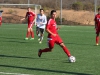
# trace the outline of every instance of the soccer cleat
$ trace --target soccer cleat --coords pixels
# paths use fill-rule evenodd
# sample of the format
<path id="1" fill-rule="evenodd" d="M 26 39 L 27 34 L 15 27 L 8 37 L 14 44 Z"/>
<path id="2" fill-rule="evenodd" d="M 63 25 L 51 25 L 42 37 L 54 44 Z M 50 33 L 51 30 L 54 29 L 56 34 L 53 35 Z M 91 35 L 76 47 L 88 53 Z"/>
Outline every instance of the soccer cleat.
<path id="1" fill-rule="evenodd" d="M 29 39 L 32 40 L 34 40 L 34 38 Z"/>
<path id="2" fill-rule="evenodd" d="M 37 40 L 40 41 L 40 38 Z"/>
<path id="3" fill-rule="evenodd" d="M 38 57 L 41 57 L 42 53 L 41 51 L 40 53 L 41 49 L 39 49 L 38 53 Z"/>
<path id="4" fill-rule="evenodd" d="M 41 41 L 38 43 L 41 44 L 43 42 Z"/>
<path id="5" fill-rule="evenodd" d="M 28 40 L 28 38 L 25 38 L 25 40 Z"/>
<path id="6" fill-rule="evenodd" d="M 98 44 L 97 42 L 96 46 L 100 45 Z"/>

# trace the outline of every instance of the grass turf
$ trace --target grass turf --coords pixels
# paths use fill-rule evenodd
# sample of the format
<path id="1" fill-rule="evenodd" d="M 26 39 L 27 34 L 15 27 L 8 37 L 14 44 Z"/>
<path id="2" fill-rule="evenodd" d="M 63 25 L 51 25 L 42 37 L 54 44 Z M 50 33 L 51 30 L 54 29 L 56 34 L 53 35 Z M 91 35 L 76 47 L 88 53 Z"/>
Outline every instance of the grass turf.
<path id="1" fill-rule="evenodd" d="M 47 33 L 45 33 L 45 35 L 44 40 L 42 44 L 39 44 L 37 40 L 39 39 L 37 37 L 35 33 L 35 38 L 33 41 L 27 40 L 29 41 L 25 41 L 24 39 L 26 35 L 27 25 L 13 24 L 5 25 L 4 23 L 0 28 L 0 72 L 3 72 L 6 74 L 2 74 L 2 73 L 0 75 L 7 75 L 6 73 L 20 73 L 24 74 L 39 75 L 99 75 L 100 73 L 100 67 L 99 69 L 100 63 L 100 44 L 99 46 L 95 46 L 95 31 L 93 26 L 62 26 L 60 30 L 59 29 L 59 34 L 62 38 L 65 44 L 68 48 L 70 51 L 72 55 L 76 57 L 76 62 L 74 63 L 68 63 L 68 58 L 61 48 L 57 45 L 55 45 L 53 52 L 47 53 L 43 53 L 42 57 L 40 59 L 37 55 L 38 49 L 47 47 Z M 35 25 L 34 27 L 34 33 L 35 31 Z M 8 74 L 11 75 L 15 75 L 13 74 Z"/>

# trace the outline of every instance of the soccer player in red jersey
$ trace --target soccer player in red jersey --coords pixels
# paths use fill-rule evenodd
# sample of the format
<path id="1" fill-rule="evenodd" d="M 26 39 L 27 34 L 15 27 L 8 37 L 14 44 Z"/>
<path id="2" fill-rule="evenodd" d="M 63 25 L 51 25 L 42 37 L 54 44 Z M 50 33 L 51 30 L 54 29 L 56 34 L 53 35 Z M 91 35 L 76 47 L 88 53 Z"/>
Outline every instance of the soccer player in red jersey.
<path id="1" fill-rule="evenodd" d="M 0 27 L 2 24 L 2 14 L 3 10 L 0 10 Z"/>
<path id="2" fill-rule="evenodd" d="M 35 21 L 36 14 L 32 11 L 30 7 L 28 7 L 28 12 L 26 14 L 25 18 L 21 19 L 22 20 L 26 19 L 27 17 L 28 19 L 28 25 L 27 34 L 25 40 L 28 40 L 28 39 L 30 35 L 30 33 L 32 38 L 30 40 L 34 40 L 34 33 L 32 28 Z"/>
<path id="3" fill-rule="evenodd" d="M 95 19 L 95 23 L 96 35 L 96 45 L 99 45 L 99 39 L 100 27 L 100 8 L 98 8 L 98 14 L 96 15 L 94 21 Z"/>
<path id="4" fill-rule="evenodd" d="M 56 14 L 56 10 L 52 10 L 51 13 L 51 17 L 48 22 L 46 26 L 46 31 L 48 34 L 48 43 L 49 47 L 44 49 L 39 49 L 38 56 L 41 57 L 41 54 L 44 52 L 51 52 L 54 47 L 55 44 L 58 44 L 60 47 L 61 45 L 61 47 L 67 55 L 69 57 L 71 57 L 71 55 L 68 49 L 67 48 L 58 34 L 57 29 L 58 31 L 57 25 L 55 20 L 57 12 Z"/>

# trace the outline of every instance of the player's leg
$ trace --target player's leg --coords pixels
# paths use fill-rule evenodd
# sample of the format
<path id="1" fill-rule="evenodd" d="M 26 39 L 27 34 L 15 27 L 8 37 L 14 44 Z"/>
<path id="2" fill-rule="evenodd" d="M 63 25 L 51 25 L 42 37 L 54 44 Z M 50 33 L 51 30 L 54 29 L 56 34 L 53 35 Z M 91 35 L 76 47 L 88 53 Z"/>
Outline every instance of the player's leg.
<path id="1" fill-rule="evenodd" d="M 96 37 L 96 45 L 99 45 L 99 34 L 97 34 Z"/>
<path id="2" fill-rule="evenodd" d="M 39 34 L 39 27 L 36 27 L 36 33 L 38 37 Z"/>
<path id="3" fill-rule="evenodd" d="M 45 30 L 41 28 L 40 29 L 40 42 L 38 43 L 42 43 L 43 38 L 44 36 L 44 32 Z"/>
<path id="4" fill-rule="evenodd" d="M 44 52 L 51 52 L 53 50 L 55 42 L 53 40 L 49 40 L 48 43 L 49 48 L 41 49 L 39 49 L 38 56 L 41 57 L 41 54 Z"/>
<path id="5" fill-rule="evenodd" d="M 74 56 L 71 56 L 70 52 L 63 42 L 62 41 L 60 37 L 58 37 L 56 43 L 57 41 L 57 45 L 58 43 L 64 51 L 68 57 L 69 62 L 75 62 L 76 60 Z"/>
<path id="6" fill-rule="evenodd" d="M 30 28 L 31 37 L 33 37 L 29 40 L 34 40 L 34 33 L 32 28 Z"/>
<path id="7" fill-rule="evenodd" d="M 30 29 L 31 39 L 29 40 L 34 40 L 34 33 L 32 28 L 33 26 L 33 21 L 30 21 L 29 27 Z"/>
<path id="8" fill-rule="evenodd" d="M 25 40 L 29 40 L 28 39 L 30 35 L 30 27 L 29 29 L 28 27 L 27 32 Z"/>
<path id="9" fill-rule="evenodd" d="M 63 42 L 59 35 L 56 37 L 56 43 L 61 46 L 61 47 L 67 55 L 69 58 L 71 55 L 68 49 Z"/>
<path id="10" fill-rule="evenodd" d="M 99 30 L 97 28 L 96 33 L 96 45 L 99 45 Z"/>
<path id="11" fill-rule="evenodd" d="M 68 49 L 65 45 L 66 44 L 63 43 L 59 44 L 64 51 L 66 53 L 69 58 L 71 55 Z"/>
<path id="12" fill-rule="evenodd" d="M 30 34 L 31 28 L 30 30 L 31 23 L 32 22 L 28 21 L 28 25 L 27 32 L 25 40 L 29 40 L 27 39 L 29 38 L 31 33 Z"/>
<path id="13" fill-rule="evenodd" d="M 36 33 L 38 37 L 38 42 L 40 39 L 40 31 L 39 27 L 36 27 Z"/>
<path id="14" fill-rule="evenodd" d="M 2 24 L 2 17 L 0 17 L 0 27 Z"/>

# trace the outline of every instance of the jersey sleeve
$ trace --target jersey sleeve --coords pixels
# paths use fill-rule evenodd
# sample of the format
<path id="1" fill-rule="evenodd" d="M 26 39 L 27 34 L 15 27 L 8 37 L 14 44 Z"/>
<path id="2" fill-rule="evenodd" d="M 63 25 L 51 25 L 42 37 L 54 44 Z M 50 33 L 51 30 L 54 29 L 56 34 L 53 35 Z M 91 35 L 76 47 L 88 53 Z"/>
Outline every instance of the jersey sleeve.
<path id="1" fill-rule="evenodd" d="M 51 25 L 51 19 L 47 22 L 46 29 L 49 29 Z"/>
<path id="2" fill-rule="evenodd" d="M 26 19 L 28 15 L 28 11 L 25 16 Z"/>
<path id="3" fill-rule="evenodd" d="M 94 19 L 95 23 L 96 25 L 97 23 L 97 14 Z"/>
<path id="4" fill-rule="evenodd" d="M 47 17 L 45 15 L 44 18 L 43 24 L 47 24 Z"/>
<path id="5" fill-rule="evenodd" d="M 36 22 L 37 24 L 38 22 L 38 17 L 39 15 L 37 13 Z"/>
<path id="6" fill-rule="evenodd" d="M 37 14 L 36 19 L 36 24 L 39 25 L 40 25 L 39 16 L 41 15 Z"/>
<path id="7" fill-rule="evenodd" d="M 95 15 L 94 21 L 96 21 L 96 17 Z"/>
<path id="8" fill-rule="evenodd" d="M 37 16 L 36 15 L 33 11 L 32 14 L 33 16 Z"/>
<path id="9" fill-rule="evenodd" d="M 95 28 L 97 28 L 97 14 L 94 19 L 95 23 Z"/>

